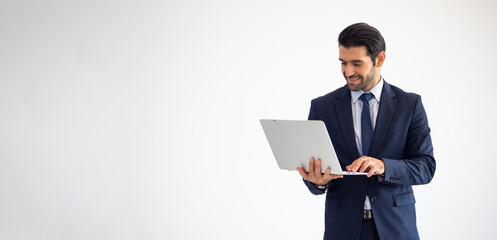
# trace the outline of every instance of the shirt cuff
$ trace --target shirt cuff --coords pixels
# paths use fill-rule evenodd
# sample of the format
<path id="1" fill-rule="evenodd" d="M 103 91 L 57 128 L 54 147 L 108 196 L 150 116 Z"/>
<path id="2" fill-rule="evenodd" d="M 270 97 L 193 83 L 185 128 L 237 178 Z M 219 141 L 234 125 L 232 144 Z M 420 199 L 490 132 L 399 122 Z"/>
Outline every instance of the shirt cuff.
<path id="1" fill-rule="evenodd" d="M 326 184 L 325 186 L 319 185 L 312 183 L 317 189 L 322 190 L 326 190 L 327 186 Z"/>

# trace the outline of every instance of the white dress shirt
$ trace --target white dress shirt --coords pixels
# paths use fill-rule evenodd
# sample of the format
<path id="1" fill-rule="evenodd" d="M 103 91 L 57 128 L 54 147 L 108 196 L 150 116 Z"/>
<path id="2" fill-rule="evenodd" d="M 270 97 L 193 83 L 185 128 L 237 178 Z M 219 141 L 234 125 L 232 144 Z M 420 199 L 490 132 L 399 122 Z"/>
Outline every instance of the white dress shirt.
<path id="1" fill-rule="evenodd" d="M 361 117 L 363 106 L 363 102 L 359 98 L 365 91 L 360 90 L 358 91 L 351 91 L 351 101 L 353 122 L 355 134 L 356 145 L 360 154 L 363 155 L 362 150 L 361 124 Z M 369 92 L 373 94 L 373 97 L 369 101 L 372 126 L 374 131 L 379 108 L 382 90 L 384 81 L 382 77 L 379 82 Z M 366 195 L 365 204 L 364 209 L 370 210 L 371 206 L 369 196 Z"/>

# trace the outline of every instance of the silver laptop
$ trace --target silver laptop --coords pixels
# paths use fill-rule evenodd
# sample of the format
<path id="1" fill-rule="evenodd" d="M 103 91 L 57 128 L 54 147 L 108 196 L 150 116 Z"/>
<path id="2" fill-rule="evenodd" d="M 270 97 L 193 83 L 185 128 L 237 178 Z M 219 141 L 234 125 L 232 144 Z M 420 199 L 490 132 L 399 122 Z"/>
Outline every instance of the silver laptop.
<path id="1" fill-rule="evenodd" d="M 300 167 L 308 172 L 310 158 L 313 157 L 322 161 L 321 171 L 323 174 L 328 167 L 331 169 L 331 174 L 344 175 L 365 175 L 368 173 L 351 172 L 343 171 L 341 167 L 329 136 L 325 125 L 323 121 L 315 120 L 310 120 L 306 121 L 300 120 L 279 120 L 261 119 L 260 121 L 274 156 L 280 168 L 288 170 L 296 170 L 296 167 Z"/>

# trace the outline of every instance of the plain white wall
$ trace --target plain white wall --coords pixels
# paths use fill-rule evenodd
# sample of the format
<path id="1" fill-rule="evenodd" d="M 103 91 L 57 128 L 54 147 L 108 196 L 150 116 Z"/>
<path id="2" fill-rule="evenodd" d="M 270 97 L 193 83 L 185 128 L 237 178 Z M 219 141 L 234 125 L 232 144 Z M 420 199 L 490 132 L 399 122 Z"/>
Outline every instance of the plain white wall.
<path id="1" fill-rule="evenodd" d="M 495 153 L 497 138 L 496 76 L 497 6 L 496 1 L 263 1 L 259 0 L 243 1 L 111 1 L 16 1 L 0 0 L 0 239 L 321 239 L 324 225 L 324 196 L 312 196 L 302 183 L 298 173 L 278 170 L 258 120 L 262 118 L 306 119 L 311 99 L 344 85 L 338 60 L 337 37 L 341 30 L 352 23 L 364 21 L 378 28 L 387 40 L 387 60 L 381 71 L 387 81 L 404 89 L 422 95 L 430 123 L 437 162 L 437 172 L 431 184 L 415 187 L 419 229 L 422 239 L 488 239 L 494 236 L 494 219 L 497 213 L 497 191 L 493 172 L 497 167 Z"/>

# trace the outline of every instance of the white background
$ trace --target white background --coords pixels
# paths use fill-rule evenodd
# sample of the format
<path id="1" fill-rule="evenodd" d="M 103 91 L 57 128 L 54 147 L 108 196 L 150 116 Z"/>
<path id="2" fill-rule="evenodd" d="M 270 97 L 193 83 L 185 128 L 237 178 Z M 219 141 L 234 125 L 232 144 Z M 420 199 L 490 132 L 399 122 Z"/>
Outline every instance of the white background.
<path id="1" fill-rule="evenodd" d="M 389 83 L 421 95 L 429 118 L 437 163 L 437 174 L 429 185 L 415 187 L 419 231 L 422 239 L 489 239 L 495 236 L 497 189 L 495 182 L 497 130 L 496 83 L 497 4 L 493 1 L 275 1 L 144 1 L 116 0 L 70 1 L 0 0 L 0 239 L 321 239 L 324 227 L 324 196 L 313 196 L 304 186 L 298 173 L 279 170 L 258 122 L 260 118 L 306 119 L 311 100 L 344 85 L 338 58 L 337 37 L 341 30 L 352 23 L 364 21 L 378 28 L 387 40 L 387 56 L 381 73 Z"/>

